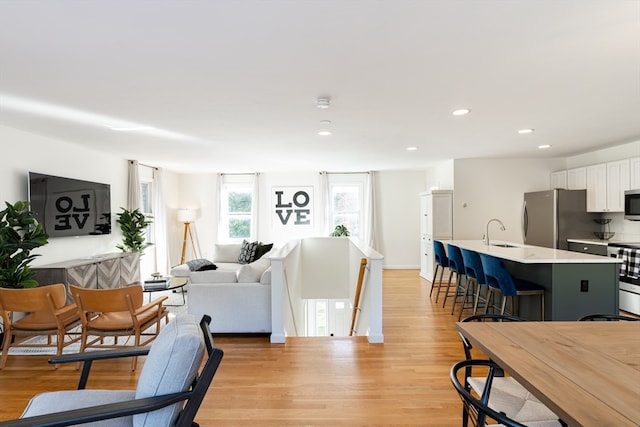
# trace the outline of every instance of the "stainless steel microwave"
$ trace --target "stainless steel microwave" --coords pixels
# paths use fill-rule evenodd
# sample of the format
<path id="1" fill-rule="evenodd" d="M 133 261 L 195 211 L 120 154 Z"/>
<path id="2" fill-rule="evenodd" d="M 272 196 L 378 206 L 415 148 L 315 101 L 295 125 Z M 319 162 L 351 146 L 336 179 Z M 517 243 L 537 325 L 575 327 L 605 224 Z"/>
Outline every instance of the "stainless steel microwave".
<path id="1" fill-rule="evenodd" d="M 640 189 L 633 190 L 629 190 L 625 191 L 625 195 L 624 200 L 625 203 L 624 218 L 628 220 L 640 221 Z"/>

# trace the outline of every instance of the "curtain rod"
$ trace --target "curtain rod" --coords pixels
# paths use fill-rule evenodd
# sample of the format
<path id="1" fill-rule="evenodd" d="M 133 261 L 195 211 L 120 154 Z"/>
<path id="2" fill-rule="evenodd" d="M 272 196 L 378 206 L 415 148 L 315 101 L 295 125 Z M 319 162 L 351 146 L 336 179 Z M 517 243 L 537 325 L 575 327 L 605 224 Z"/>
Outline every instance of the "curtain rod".
<path id="1" fill-rule="evenodd" d="M 261 174 L 258 172 L 254 172 L 256 173 L 220 173 L 220 175 L 253 175 L 257 175 Z"/>
<path id="2" fill-rule="evenodd" d="M 364 171 L 366 172 L 326 172 L 324 173 L 331 174 L 367 174 L 371 173 L 368 171 Z M 319 174 L 322 174 L 324 172 L 319 172 Z"/>

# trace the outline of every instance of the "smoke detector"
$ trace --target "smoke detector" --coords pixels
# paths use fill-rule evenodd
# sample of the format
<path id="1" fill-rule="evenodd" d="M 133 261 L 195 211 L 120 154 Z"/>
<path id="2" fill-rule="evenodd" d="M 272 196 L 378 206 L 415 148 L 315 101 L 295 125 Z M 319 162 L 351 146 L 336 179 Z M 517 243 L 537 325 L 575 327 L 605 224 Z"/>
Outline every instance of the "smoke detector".
<path id="1" fill-rule="evenodd" d="M 330 106 L 330 99 L 327 97 L 318 97 L 316 103 L 317 108 L 324 109 L 328 109 Z"/>

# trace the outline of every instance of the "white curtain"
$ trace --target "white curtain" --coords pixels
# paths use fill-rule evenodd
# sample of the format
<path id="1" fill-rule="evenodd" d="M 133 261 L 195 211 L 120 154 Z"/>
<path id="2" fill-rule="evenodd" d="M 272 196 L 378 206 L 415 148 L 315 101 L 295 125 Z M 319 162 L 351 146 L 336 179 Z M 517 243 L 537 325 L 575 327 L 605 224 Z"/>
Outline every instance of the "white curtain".
<path id="1" fill-rule="evenodd" d="M 129 160 L 128 169 L 128 194 L 127 207 L 130 211 L 141 208 L 140 183 L 138 164 L 138 160 Z"/>
<path id="2" fill-rule="evenodd" d="M 170 249 L 167 226 L 168 218 L 166 206 L 164 202 L 163 187 L 163 176 L 162 169 L 158 168 L 154 168 L 152 188 L 153 200 L 152 212 L 154 216 L 153 220 L 154 224 L 155 257 L 156 271 L 161 272 L 166 275 L 169 271 L 170 262 L 169 259 Z"/>
<path id="3" fill-rule="evenodd" d="M 225 236 L 225 232 L 224 228 L 222 212 L 222 199 L 221 201 L 222 196 L 223 178 L 223 174 L 219 173 L 217 176 L 217 195 L 216 199 L 217 205 L 218 230 L 217 241 L 222 243 L 223 239 L 220 236 Z"/>
<path id="4" fill-rule="evenodd" d="M 250 233 L 253 240 L 257 240 L 259 233 L 259 217 L 258 213 L 259 205 L 259 173 L 255 173 L 253 176 L 252 191 L 252 208 L 251 228 Z"/>
<path id="5" fill-rule="evenodd" d="M 330 189 L 328 173 L 324 171 L 320 173 L 320 182 L 319 184 L 320 200 L 322 208 L 322 213 L 320 216 L 319 230 L 320 230 L 322 236 L 328 236 L 333 230 L 329 221 L 331 211 L 330 202 L 331 195 L 330 194 Z"/>
<path id="6" fill-rule="evenodd" d="M 364 217 L 365 223 L 363 241 L 364 245 L 377 250 L 376 221 L 375 208 L 376 204 L 375 191 L 375 172 L 371 170 L 368 174 L 365 192 L 365 208 Z"/>

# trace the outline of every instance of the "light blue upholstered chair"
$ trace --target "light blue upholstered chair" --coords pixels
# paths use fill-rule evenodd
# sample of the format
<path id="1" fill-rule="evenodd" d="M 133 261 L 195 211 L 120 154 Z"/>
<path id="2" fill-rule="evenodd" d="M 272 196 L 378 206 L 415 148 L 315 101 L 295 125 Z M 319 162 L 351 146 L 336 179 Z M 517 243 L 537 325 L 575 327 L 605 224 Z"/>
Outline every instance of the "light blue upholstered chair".
<path id="1" fill-rule="evenodd" d="M 505 313 L 507 302 L 511 301 L 511 314 L 518 316 L 518 299 L 522 296 L 539 296 L 541 301 L 541 320 L 544 320 L 545 305 L 544 302 L 544 288 L 539 285 L 529 281 L 512 277 L 503 260 L 495 257 L 484 254 L 480 254 L 487 284 L 492 287 L 499 287 L 502 296 L 501 309 L 501 314 Z"/>
<path id="2" fill-rule="evenodd" d="M 8 421 L 6 425 L 19 426 L 69 425 L 68 420 L 74 420 L 74 425 L 86 420 L 95 421 L 92 426 L 108 427 L 123 426 L 148 427 L 191 426 L 196 413 L 222 358 L 222 351 L 214 347 L 208 324 L 210 317 L 206 315 L 199 324 L 192 315 L 179 315 L 165 326 L 150 347 L 137 347 L 137 355 L 148 354 L 139 377 L 136 390 L 83 390 L 92 360 L 108 359 L 110 354 L 125 354 L 127 349 L 89 352 L 76 355 L 65 355 L 52 359 L 49 363 L 78 361 L 78 356 L 87 355 L 88 359 L 82 359 L 85 363 L 78 390 L 45 392 L 35 396 L 30 402 L 19 420 Z M 209 356 L 203 370 L 199 372 L 206 350 Z"/>

